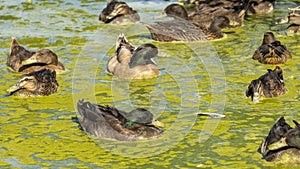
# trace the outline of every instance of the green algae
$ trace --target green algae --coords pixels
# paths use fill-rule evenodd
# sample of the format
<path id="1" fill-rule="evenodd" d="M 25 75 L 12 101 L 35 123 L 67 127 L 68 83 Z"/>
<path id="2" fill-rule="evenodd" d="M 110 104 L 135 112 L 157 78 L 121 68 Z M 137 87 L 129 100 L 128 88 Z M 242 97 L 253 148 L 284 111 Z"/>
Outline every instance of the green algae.
<path id="1" fill-rule="evenodd" d="M 187 44 L 183 43 L 168 43 L 152 42 L 148 32 L 142 24 L 132 24 L 121 26 L 104 25 L 98 22 L 98 15 L 105 2 L 91 1 L 59 1 L 55 2 L 35 1 L 28 3 L 17 2 L 10 5 L 4 5 L 0 9 L 3 13 L 0 24 L 3 28 L 0 41 L 1 67 L 0 71 L 1 81 L 0 99 L 1 103 L 0 109 L 1 131 L 0 166 L 12 168 L 43 168 L 173 168 L 259 168 L 280 165 L 265 162 L 257 151 L 262 139 L 267 135 L 270 128 L 280 116 L 286 116 L 286 120 L 299 119 L 299 71 L 300 39 L 299 35 L 285 36 L 282 30 L 275 34 L 278 40 L 287 46 L 294 58 L 282 66 L 288 93 L 277 98 L 263 99 L 259 104 L 254 104 L 246 98 L 244 93 L 251 80 L 264 74 L 268 68 L 274 69 L 274 65 L 263 65 L 251 59 L 253 52 L 261 43 L 263 32 L 276 28 L 270 28 L 270 22 L 275 20 L 273 15 L 278 18 L 286 13 L 286 7 L 291 5 L 289 1 L 280 2 L 274 13 L 264 16 L 252 16 L 246 20 L 245 25 L 241 28 L 225 30 L 226 38 L 208 44 L 204 42 Z M 144 107 L 151 110 L 159 120 L 165 124 L 163 137 L 131 143 L 125 143 L 108 140 L 100 141 L 79 130 L 76 123 L 72 122 L 71 118 L 77 115 L 75 107 L 77 99 L 85 98 L 96 103 L 106 104 L 121 107 L 128 111 L 128 102 L 131 107 Z M 5 65 L 10 43 L 10 36 L 15 36 L 22 45 L 32 50 L 44 48 L 49 48 L 58 54 L 59 58 L 64 64 L 67 70 L 64 74 L 58 75 L 59 91 L 52 95 L 45 97 L 29 98 L 7 97 L 6 89 L 22 75 L 10 71 Z M 118 34 L 123 32 L 128 36 L 129 41 L 136 46 L 143 43 L 154 43 L 160 50 L 159 57 L 154 59 L 160 68 L 164 68 L 160 78 L 143 81 L 132 81 L 126 85 L 127 90 L 118 89 L 119 81 L 105 72 L 105 65 L 108 59 L 114 52 L 115 40 Z M 226 96 L 224 111 L 226 117 L 220 121 L 207 117 L 198 117 L 194 114 L 181 112 L 181 107 L 190 107 L 203 112 L 218 112 L 221 106 L 213 107 L 213 102 L 218 98 L 222 99 Z M 216 51 L 225 70 L 226 90 L 221 87 L 217 90 L 226 94 L 213 93 L 215 86 L 222 82 L 223 77 L 212 77 L 211 71 L 220 73 L 220 69 L 212 67 L 208 71 L 204 61 Z M 89 86 L 83 86 L 77 90 L 73 85 L 82 81 L 74 81 L 74 75 L 79 74 L 83 69 L 82 76 L 92 73 L 94 78 Z M 192 66 L 188 74 L 176 74 L 176 69 L 182 68 L 186 65 Z M 159 14 L 160 8 L 149 7 L 145 12 Z M 194 99 L 194 93 L 198 94 L 195 101 L 183 104 L 184 99 Z M 82 89 L 87 91 L 79 98 L 73 96 Z M 131 158 L 143 153 L 148 157 L 138 158 Z M 101 42 L 106 43 L 108 47 L 101 46 Z M 206 50 L 210 45 L 213 49 Z M 88 96 L 95 96 L 94 100 Z M 194 89 L 190 87 L 195 83 Z M 102 59 L 99 54 L 104 54 Z M 160 6 L 165 6 L 167 2 Z"/>

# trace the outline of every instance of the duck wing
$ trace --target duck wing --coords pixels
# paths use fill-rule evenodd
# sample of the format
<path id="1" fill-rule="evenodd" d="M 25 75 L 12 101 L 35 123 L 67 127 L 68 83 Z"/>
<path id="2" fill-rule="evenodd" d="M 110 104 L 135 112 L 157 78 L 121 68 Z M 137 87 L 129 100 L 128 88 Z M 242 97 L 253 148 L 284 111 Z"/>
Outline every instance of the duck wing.
<path id="1" fill-rule="evenodd" d="M 275 57 L 279 57 L 283 59 L 284 59 L 284 63 L 286 59 L 288 59 L 292 58 L 292 56 L 284 44 L 283 46 L 280 41 L 276 41 L 274 42 L 273 42 L 267 46 L 270 47 L 272 49 Z"/>
<path id="2" fill-rule="evenodd" d="M 297 121 L 293 120 L 293 121 L 295 124 L 296 125 L 295 128 L 294 128 L 290 130 L 289 131 L 286 137 L 286 143 L 290 146 L 300 148 L 300 125 Z"/>
<path id="3" fill-rule="evenodd" d="M 93 104 L 89 102 L 84 102 L 83 100 L 79 100 L 77 104 L 77 108 L 79 113 L 81 116 L 79 120 L 80 125 L 84 131 L 93 135 L 97 136 L 101 138 L 108 138 L 120 140 L 133 140 L 135 137 L 135 132 L 132 131 L 123 127 L 124 124 L 117 118 L 114 116 L 119 114 L 117 113 L 119 112 L 115 112 L 115 109 L 110 109 L 113 107 L 105 106 L 101 106 Z"/>
<path id="4" fill-rule="evenodd" d="M 144 44 L 140 46 L 134 51 L 129 63 L 129 67 L 132 68 L 136 66 L 141 65 L 154 64 L 155 66 L 155 62 L 151 59 L 156 56 L 157 56 L 158 52 L 158 51 L 157 47 L 152 44 Z"/>

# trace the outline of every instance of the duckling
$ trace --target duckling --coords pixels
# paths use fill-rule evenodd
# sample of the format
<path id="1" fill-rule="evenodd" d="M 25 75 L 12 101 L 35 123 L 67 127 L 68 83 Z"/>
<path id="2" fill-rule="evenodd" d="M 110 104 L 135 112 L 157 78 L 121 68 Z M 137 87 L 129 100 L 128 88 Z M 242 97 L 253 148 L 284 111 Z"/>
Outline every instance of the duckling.
<path id="1" fill-rule="evenodd" d="M 13 36 L 10 51 L 10 53 L 7 59 L 7 64 L 13 71 L 25 73 L 29 73 L 35 71 L 41 70 L 45 68 L 49 68 L 48 69 L 61 71 L 65 70 L 64 66 L 63 65 L 58 59 L 57 55 L 55 53 L 48 49 L 44 49 L 34 52 L 30 51 L 19 45 L 19 44 L 16 40 Z"/>
<path id="2" fill-rule="evenodd" d="M 287 59 L 291 59 L 292 57 L 291 53 L 288 50 L 285 45 L 281 44 L 281 42 L 276 40 L 274 34 L 271 32 L 266 32 L 264 35 L 263 41 L 261 45 L 254 53 L 252 59 L 257 60 L 261 63 L 268 64 L 276 64 L 285 63 Z"/>
<path id="3" fill-rule="evenodd" d="M 300 142 L 299 137 L 299 124 L 294 120 L 293 120 L 296 125 L 296 127 L 295 128 L 291 128 L 285 121 L 284 117 L 281 117 L 273 126 L 270 131 L 268 135 L 262 142 L 258 150 L 258 152 L 262 154 L 263 158 L 264 159 L 269 162 L 278 162 L 292 164 L 299 164 L 300 162 L 299 155 L 300 157 L 300 151 L 299 146 Z"/>
<path id="4" fill-rule="evenodd" d="M 211 24 L 208 28 L 193 24 L 193 23 L 188 21 L 183 18 L 173 16 L 175 20 L 173 20 L 158 22 L 154 24 L 146 24 L 146 26 L 150 32 L 152 36 L 152 40 L 153 39 L 157 41 L 169 42 L 174 41 L 194 41 L 221 39 L 223 36 L 221 29 L 227 27 L 229 24 L 229 20 L 227 17 L 223 16 L 216 16 Z"/>
<path id="5" fill-rule="evenodd" d="M 124 34 L 120 34 L 116 42 L 116 51 L 114 55 L 110 58 L 107 64 L 107 71 L 112 74 L 120 78 L 129 79 L 144 79 L 153 78 L 159 75 L 160 73 L 155 63 L 152 58 L 158 55 L 158 49 L 152 44 L 143 44 L 137 48 L 130 44 L 126 38 Z"/>
<path id="6" fill-rule="evenodd" d="M 43 96 L 47 96 L 51 94 L 56 92 L 59 86 L 56 80 L 56 72 L 48 69 L 43 69 L 38 71 L 29 73 L 30 74 L 24 74 L 17 83 L 8 89 L 7 91 L 12 95 L 24 97 Z"/>
<path id="7" fill-rule="evenodd" d="M 136 10 L 134 10 L 130 7 L 124 2 L 119 2 L 116 0 L 110 0 L 112 1 L 108 1 L 107 6 L 104 8 L 99 16 L 99 20 L 105 23 L 118 24 L 129 22 L 136 22 L 140 21 L 140 17 Z"/>
<path id="8" fill-rule="evenodd" d="M 109 106 L 105 106 L 93 104 L 89 102 L 84 102 L 84 100 L 79 100 L 77 104 L 77 108 L 80 115 L 79 119 L 79 123 L 83 131 L 98 137 L 118 140 L 125 141 L 129 141 L 141 139 L 148 138 L 160 135 L 162 132 L 162 130 L 155 126 L 155 122 L 153 119 L 153 114 L 146 109 L 140 108 L 134 110 L 128 113 L 117 109 L 113 107 Z"/>
<path id="9" fill-rule="evenodd" d="M 251 81 L 246 91 L 246 95 L 247 97 L 251 96 L 252 101 L 255 103 L 259 102 L 259 99 L 262 97 L 270 98 L 275 97 L 277 97 L 284 94 L 287 90 L 284 83 L 283 74 L 283 70 L 278 66 L 276 66 L 274 70 L 268 69 L 268 72 L 257 79 Z"/>

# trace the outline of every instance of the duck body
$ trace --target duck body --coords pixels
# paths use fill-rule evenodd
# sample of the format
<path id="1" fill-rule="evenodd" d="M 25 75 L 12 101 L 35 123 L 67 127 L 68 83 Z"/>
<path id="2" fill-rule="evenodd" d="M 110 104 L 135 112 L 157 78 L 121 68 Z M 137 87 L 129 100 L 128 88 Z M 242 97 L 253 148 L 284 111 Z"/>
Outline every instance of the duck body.
<path id="1" fill-rule="evenodd" d="M 107 24 L 107 23 L 116 24 L 120 24 L 130 22 L 136 22 L 140 21 L 140 17 L 138 13 L 130 7 L 129 7 L 127 3 L 123 2 L 119 2 L 116 0 L 110 0 L 112 1 L 108 1 L 107 5 L 102 11 L 99 16 L 99 20 Z"/>
<path id="2" fill-rule="evenodd" d="M 252 57 L 252 59 L 257 60 L 261 63 L 268 64 L 276 64 L 285 63 L 287 59 L 291 59 L 292 57 L 291 53 L 289 51 L 286 47 L 285 45 L 281 44 L 281 42 L 276 40 L 274 34 L 271 32 L 266 32 L 264 35 L 263 42 L 259 48 L 255 51 Z"/>
<path id="3" fill-rule="evenodd" d="M 116 42 L 116 51 L 114 55 L 110 58 L 107 64 L 107 71 L 112 74 L 120 78 L 127 79 L 144 79 L 153 78 L 159 75 L 160 73 L 156 65 L 152 59 L 153 57 L 157 56 L 158 50 L 154 45 L 150 44 L 143 44 L 137 48 L 130 44 L 126 38 L 122 33 L 118 38 Z"/>
<path id="4" fill-rule="evenodd" d="M 77 104 L 77 108 L 80 115 L 79 120 L 80 125 L 83 130 L 84 131 L 100 138 L 106 138 L 124 141 L 128 141 L 140 139 L 148 138 L 160 135 L 162 131 L 158 128 L 151 124 L 153 117 L 152 113 L 145 109 L 139 108 L 134 110 L 129 113 L 119 110 L 113 107 L 107 106 L 96 105 L 89 102 L 84 102 L 83 100 L 79 100 Z"/>
<path id="5" fill-rule="evenodd" d="M 64 66 L 63 65 L 58 59 L 57 55 L 52 51 L 48 49 L 44 49 L 34 52 L 27 50 L 23 47 L 19 45 L 15 38 L 12 38 L 11 48 L 10 49 L 10 53 L 7 59 L 7 65 L 14 71 L 24 73 L 29 73 L 34 71 L 38 71 L 46 68 L 52 70 L 61 71 L 65 70 Z"/>
<path id="6" fill-rule="evenodd" d="M 296 124 L 295 128 L 290 127 L 286 122 L 283 116 L 273 125 L 268 135 L 262 142 L 258 150 L 258 152 L 262 154 L 264 159 L 269 162 L 277 162 L 291 164 L 300 164 L 300 139 L 299 141 L 300 133 L 300 127 L 298 123 L 294 119 L 294 123 Z"/>
<path id="7" fill-rule="evenodd" d="M 258 102 L 261 97 L 271 98 L 273 97 L 277 97 L 285 93 L 286 93 L 287 90 L 284 83 L 283 76 L 283 70 L 278 66 L 276 66 L 274 70 L 268 69 L 268 72 L 257 79 L 251 81 L 246 92 L 246 96 L 249 97 L 251 96 L 253 102 Z"/>
<path id="8" fill-rule="evenodd" d="M 43 69 L 41 70 L 22 75 L 18 82 L 7 90 L 12 95 L 24 97 L 43 96 L 47 96 L 56 92 L 59 86 L 56 80 L 56 72 L 48 69 Z"/>
<path id="9" fill-rule="evenodd" d="M 216 17 L 215 20 L 209 28 L 204 27 L 200 27 L 186 20 L 179 18 L 175 18 L 174 20 L 170 21 L 165 21 L 159 22 L 152 24 L 146 24 L 146 26 L 150 32 L 153 39 L 157 41 L 169 42 L 174 41 L 197 41 L 210 40 L 219 39 L 223 37 L 223 35 L 221 31 L 220 25 L 227 25 L 229 22 L 228 18 L 219 16 L 221 17 Z"/>

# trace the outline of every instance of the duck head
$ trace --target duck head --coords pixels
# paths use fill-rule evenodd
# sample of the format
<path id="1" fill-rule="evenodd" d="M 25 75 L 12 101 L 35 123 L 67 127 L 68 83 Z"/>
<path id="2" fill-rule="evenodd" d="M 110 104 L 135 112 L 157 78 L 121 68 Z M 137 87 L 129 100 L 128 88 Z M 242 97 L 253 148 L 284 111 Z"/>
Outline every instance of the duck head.
<path id="1" fill-rule="evenodd" d="M 29 58 L 23 61 L 22 62 L 23 65 L 27 65 L 35 63 L 42 63 L 48 65 L 57 65 L 58 63 L 58 58 L 56 54 L 50 50 L 48 49 L 43 49 L 39 51 L 38 51 L 33 55 Z"/>
<path id="2" fill-rule="evenodd" d="M 129 15 L 130 17 L 130 14 L 132 18 L 128 20 L 134 21 L 138 21 L 140 19 L 138 14 L 136 14 L 138 13 L 126 4 L 128 3 L 123 2 L 119 2 L 116 0 L 111 0 L 113 1 L 108 1 L 107 5 L 102 11 L 99 17 L 99 20 L 105 23 L 110 23 L 114 20 L 116 20 L 119 16 L 119 18 L 122 16 Z"/>
<path id="3" fill-rule="evenodd" d="M 164 13 L 168 16 L 173 17 L 177 17 L 185 19 L 188 19 L 188 15 L 186 10 L 182 5 L 173 3 L 173 4 L 168 5 L 164 10 Z"/>
<path id="4" fill-rule="evenodd" d="M 286 143 L 290 146 L 300 148 L 300 125 L 297 121 L 293 120 L 294 124 L 295 124 L 295 128 L 292 129 L 288 131 L 288 132 L 286 136 Z"/>
<path id="5" fill-rule="evenodd" d="M 54 70 L 53 72 L 48 69 L 44 69 L 39 71 L 26 74 L 23 75 L 18 82 L 7 90 L 11 95 L 21 95 L 24 93 L 29 93 L 33 95 L 49 95 L 57 91 L 58 85 L 57 81 L 56 80 L 56 74 Z"/>
<path id="6" fill-rule="evenodd" d="M 274 34 L 271 32 L 266 32 L 265 34 L 264 32 L 263 43 L 261 44 L 269 44 L 276 41 Z"/>
<path id="7" fill-rule="evenodd" d="M 230 19 L 229 21 L 228 17 L 224 16 L 218 16 L 214 17 L 213 21 L 210 26 L 210 30 L 220 31 L 218 30 L 228 27 L 230 24 Z"/>

